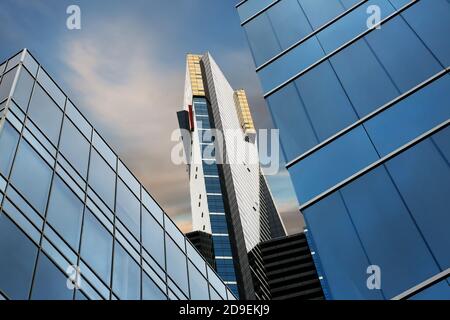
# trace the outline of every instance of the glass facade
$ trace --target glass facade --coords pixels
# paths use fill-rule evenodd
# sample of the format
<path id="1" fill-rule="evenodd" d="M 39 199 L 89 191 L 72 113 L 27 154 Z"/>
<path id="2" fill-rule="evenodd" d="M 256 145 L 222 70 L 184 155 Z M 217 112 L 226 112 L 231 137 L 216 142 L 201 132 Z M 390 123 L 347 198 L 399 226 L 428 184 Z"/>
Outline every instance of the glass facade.
<path id="1" fill-rule="evenodd" d="M 203 174 L 209 211 L 213 245 L 215 257 L 215 267 L 217 272 L 236 296 L 239 296 L 235 269 L 229 234 L 228 223 L 226 217 L 221 186 L 221 180 L 219 177 L 219 172 L 215 158 L 213 136 L 209 131 L 213 127 L 209 115 L 207 101 L 204 97 L 194 97 L 193 102 L 196 122 L 199 129 L 199 136 L 202 155 Z"/>
<path id="2" fill-rule="evenodd" d="M 151 299 L 234 299 L 233 295 L 200 256 L 196 250 L 89 123 L 29 53 L 25 49 L 0 66 L 0 299 L 47 299 L 78 300 L 121 299 L 128 300 Z"/>
<path id="3" fill-rule="evenodd" d="M 449 122 L 450 116 L 450 40 L 445 31 L 450 28 L 450 3 L 445 0 L 285 0 L 271 1 L 247 0 L 236 6 L 246 33 L 267 103 L 275 124 L 279 128 L 283 153 L 307 224 L 308 237 L 327 298 L 332 299 L 390 299 L 443 271 L 450 267 L 450 252 L 446 249 L 450 243 L 449 218 L 450 164 L 449 160 L 450 134 Z M 378 265 L 381 271 L 381 290 L 370 290 L 367 285 L 367 267 Z M 449 297 L 450 289 L 441 283 L 437 289 L 429 288 L 430 295 L 424 294 L 416 297 Z M 371 8 L 379 8 L 381 15 L 380 29 L 370 28 L 367 23 L 371 18 Z"/>

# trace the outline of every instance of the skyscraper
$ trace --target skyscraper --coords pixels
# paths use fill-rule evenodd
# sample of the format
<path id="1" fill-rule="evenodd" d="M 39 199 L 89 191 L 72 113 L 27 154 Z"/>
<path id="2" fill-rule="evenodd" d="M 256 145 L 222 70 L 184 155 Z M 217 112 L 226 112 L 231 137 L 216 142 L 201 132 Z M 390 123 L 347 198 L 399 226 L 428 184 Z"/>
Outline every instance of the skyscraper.
<path id="1" fill-rule="evenodd" d="M 187 59 L 186 82 L 183 110 L 178 113 L 180 127 L 189 133 L 183 136 L 184 149 L 189 171 L 193 231 L 202 231 L 212 235 L 216 270 L 232 291 L 242 299 L 254 299 L 255 295 L 247 253 L 260 242 L 278 236 L 284 235 L 285 231 L 260 167 L 256 142 L 256 133 L 244 90 L 233 90 L 220 69 L 208 53 L 204 55 L 188 54 Z"/>
<path id="2" fill-rule="evenodd" d="M 330 299 L 391 299 L 413 287 L 410 299 L 428 298 L 450 299 L 448 271 L 450 265 L 449 234 L 450 216 L 450 120 L 450 39 L 444 30 L 450 30 L 450 2 L 445 0 L 263 0 L 244 0 L 236 6 L 245 30 L 266 100 L 274 121 L 280 132 L 282 148 L 308 230 L 307 234 L 321 278 L 326 297 Z M 434 279 L 429 286 L 422 286 L 429 279 Z"/>
<path id="3" fill-rule="evenodd" d="M 123 299 L 127 300 L 206 299 L 235 299 L 230 291 L 176 226 L 79 111 L 26 49 L 0 65 L 0 299 L 51 299 L 78 300 Z"/>

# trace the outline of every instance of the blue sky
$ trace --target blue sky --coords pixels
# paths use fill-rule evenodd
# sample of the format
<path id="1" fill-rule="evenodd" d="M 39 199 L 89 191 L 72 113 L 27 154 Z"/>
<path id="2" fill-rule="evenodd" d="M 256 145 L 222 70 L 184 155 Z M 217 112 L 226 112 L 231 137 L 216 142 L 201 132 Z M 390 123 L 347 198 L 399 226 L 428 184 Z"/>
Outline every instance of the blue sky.
<path id="1" fill-rule="evenodd" d="M 170 140 L 170 133 L 178 126 L 175 112 L 181 108 L 184 85 L 185 54 L 210 52 L 221 67 L 233 87 L 247 89 L 256 127 L 261 128 L 271 128 L 272 124 L 261 91 L 244 33 L 240 26 L 234 0 L 96 0 L 76 1 L 54 0 L 1 0 L 0 5 L 0 61 L 5 59 L 22 48 L 28 48 L 101 133 L 129 167 L 183 230 L 188 231 L 190 226 L 188 178 L 184 167 L 174 166 L 170 160 L 170 151 L 173 144 Z M 284 169 L 278 176 L 269 177 L 270 186 L 288 230 L 292 232 L 300 230 L 300 222 L 297 202 L 287 173 Z M 68 30 L 66 26 L 66 9 L 71 3 L 81 7 L 81 30 Z"/>

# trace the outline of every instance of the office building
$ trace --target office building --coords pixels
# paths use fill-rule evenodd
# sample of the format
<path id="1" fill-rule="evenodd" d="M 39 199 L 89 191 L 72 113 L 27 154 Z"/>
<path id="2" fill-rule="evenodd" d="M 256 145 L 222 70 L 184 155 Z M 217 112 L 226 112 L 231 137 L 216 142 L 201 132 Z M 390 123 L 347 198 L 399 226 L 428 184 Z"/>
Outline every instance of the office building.
<path id="1" fill-rule="evenodd" d="M 265 275 L 255 279 L 255 290 L 258 297 L 262 300 L 287 300 L 291 299 L 312 300 L 323 300 L 324 296 L 318 275 L 316 271 L 313 259 L 314 252 L 310 252 L 305 234 L 300 233 L 266 241 L 259 244 L 249 253 L 251 266 L 255 269 L 259 269 L 260 274 Z M 264 278 L 264 282 L 257 281 Z"/>
<path id="2" fill-rule="evenodd" d="M 450 299 L 448 271 L 450 267 L 449 234 L 450 180 L 450 74 L 450 39 L 446 30 L 450 30 L 450 2 L 445 0 L 246 0 L 237 4 L 237 10 L 247 37 L 267 103 L 275 124 L 279 128 L 283 152 L 307 226 L 309 245 L 316 254 L 315 259 L 326 299 L 392 299 L 413 288 L 410 299 Z M 423 286 L 429 279 L 434 279 L 430 286 Z"/>
<path id="3" fill-rule="evenodd" d="M 131 300 L 148 299 L 152 300 L 179 299 L 234 299 L 233 295 L 212 269 L 98 133 L 27 50 L 23 50 L 0 66 L 0 299 L 42 299 L 85 300 L 116 299 Z"/>
<path id="4" fill-rule="evenodd" d="M 285 231 L 260 167 L 258 154 L 256 132 L 249 109 L 248 102 L 244 91 L 233 89 L 212 57 L 209 53 L 202 55 L 189 54 L 187 58 L 186 81 L 183 108 L 177 113 L 180 126 L 184 133 L 183 138 L 184 152 L 189 174 L 193 230 L 211 234 L 214 252 L 216 270 L 231 290 L 241 299 L 255 299 L 252 275 L 248 260 L 248 254 L 259 242 L 284 235 Z"/>

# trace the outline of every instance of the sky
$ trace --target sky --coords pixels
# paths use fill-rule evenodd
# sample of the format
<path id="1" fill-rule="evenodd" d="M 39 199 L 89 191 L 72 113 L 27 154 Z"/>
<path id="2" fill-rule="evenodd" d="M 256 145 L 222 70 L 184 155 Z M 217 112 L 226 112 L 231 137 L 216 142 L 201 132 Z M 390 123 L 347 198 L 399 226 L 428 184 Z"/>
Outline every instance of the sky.
<path id="1" fill-rule="evenodd" d="M 50 0 L 0 0 L 0 61 L 4 60 L 23 48 L 28 48 L 37 59 L 106 140 L 152 195 L 183 231 L 191 231 L 191 225 L 188 177 L 185 166 L 175 166 L 169 158 L 174 143 L 170 139 L 172 131 L 178 127 L 176 111 L 180 110 L 183 100 L 186 54 L 210 52 L 234 88 L 246 89 L 256 128 L 274 128 L 264 100 L 248 45 L 235 8 L 236 0 L 86 0 L 82 1 Z M 302 222 L 298 209 L 298 205 L 288 173 L 282 163 L 279 174 L 268 177 L 269 185 L 282 218 L 289 233 L 302 231 Z M 78 5 L 81 10 L 81 30 L 69 30 L 66 25 L 68 5 Z"/>

